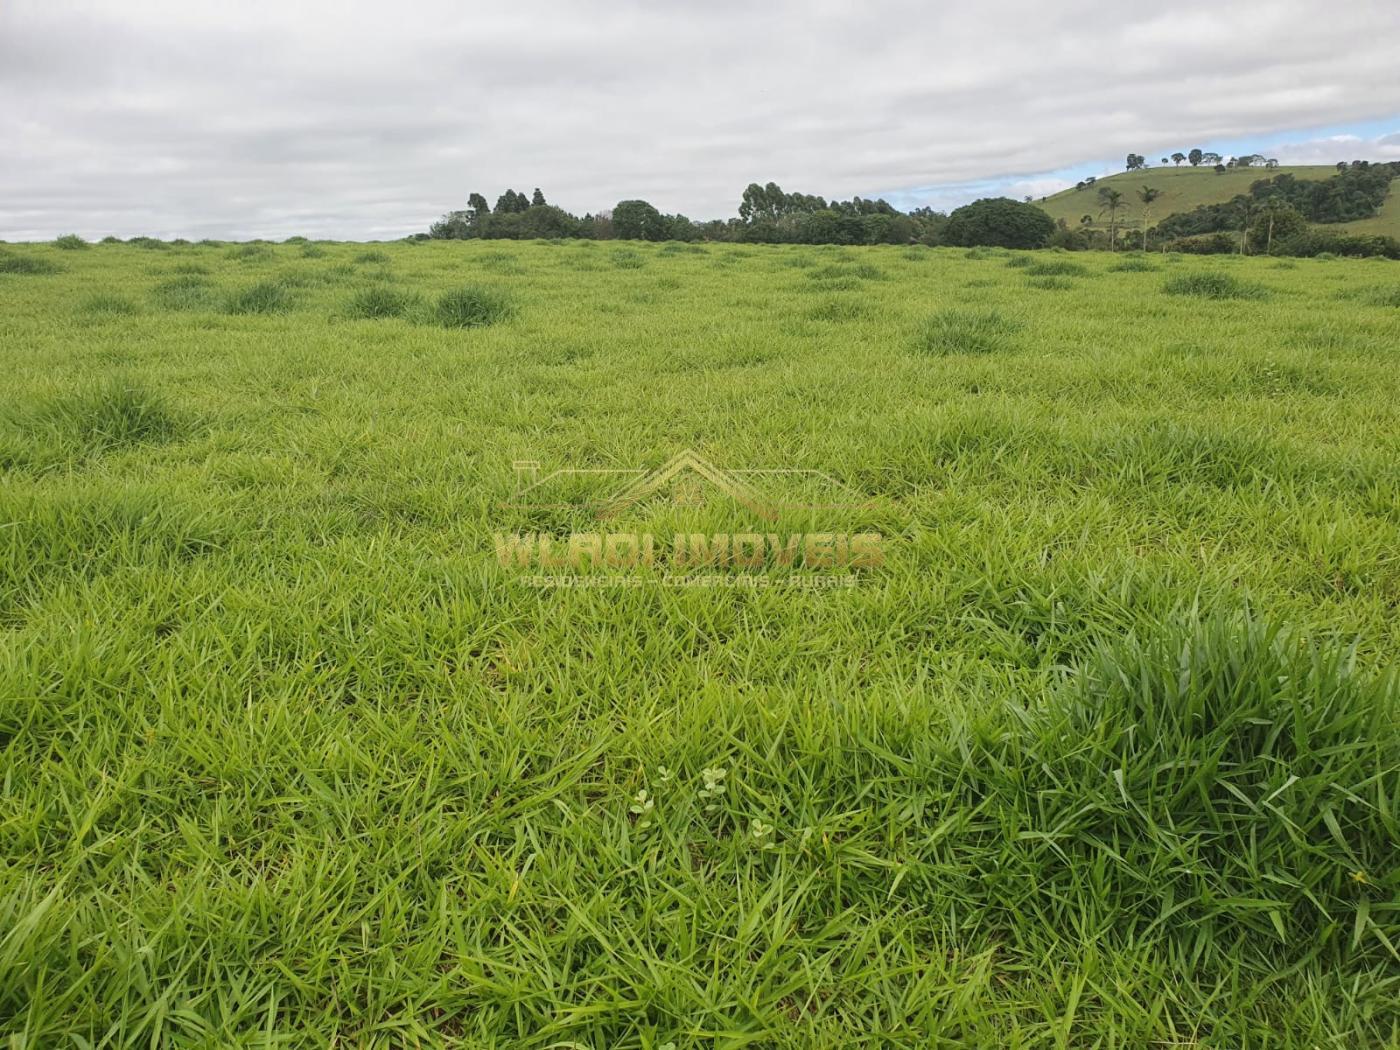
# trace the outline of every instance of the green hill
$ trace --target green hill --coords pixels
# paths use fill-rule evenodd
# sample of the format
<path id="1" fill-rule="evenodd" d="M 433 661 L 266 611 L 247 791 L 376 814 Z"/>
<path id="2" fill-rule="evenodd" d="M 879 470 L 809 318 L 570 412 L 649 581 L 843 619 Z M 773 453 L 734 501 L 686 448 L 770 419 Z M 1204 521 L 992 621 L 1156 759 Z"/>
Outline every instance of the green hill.
<path id="1" fill-rule="evenodd" d="M 1222 175 L 1207 167 L 1156 167 L 1099 178 L 1094 185 L 1081 189 L 1067 189 L 1037 203 L 1056 220 L 1063 219 L 1073 228 L 1080 227 L 1082 216 L 1092 215 L 1094 228 L 1106 227 L 1096 190 L 1109 185 L 1124 194 L 1124 207 L 1120 212 L 1120 222 L 1128 227 L 1141 227 L 1143 205 L 1136 194 L 1141 187 L 1150 186 L 1163 192 L 1152 207 L 1151 220 L 1153 225 L 1172 214 L 1188 211 L 1203 205 L 1223 203 L 1246 191 L 1253 182 L 1283 174 L 1290 174 L 1301 180 L 1322 180 L 1337 174 L 1334 165 L 1264 167 L 1229 169 Z M 1392 185 L 1391 193 L 1378 215 L 1371 219 L 1328 225 L 1332 228 L 1356 233 L 1385 234 L 1400 238 L 1400 195 Z"/>

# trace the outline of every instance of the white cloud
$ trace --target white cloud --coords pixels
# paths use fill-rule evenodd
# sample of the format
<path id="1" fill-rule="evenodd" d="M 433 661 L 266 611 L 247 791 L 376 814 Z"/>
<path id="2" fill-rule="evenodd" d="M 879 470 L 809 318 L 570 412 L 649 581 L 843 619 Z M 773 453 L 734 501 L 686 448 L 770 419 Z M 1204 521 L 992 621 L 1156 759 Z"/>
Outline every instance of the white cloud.
<path id="1" fill-rule="evenodd" d="M 1400 113 L 1400 80 L 1392 72 L 1400 36 L 1400 7 L 1387 0 L 1324 3 L 1320 0 L 1181 0 L 1169 10 L 1138 0 L 1112 5 L 1004 0 L 952 7 L 890 2 L 741 4 L 731 0 L 659 5 L 633 0 L 530 0 L 493 7 L 407 0 L 394 3 L 8 0 L 0 15 L 0 237 L 48 237 L 60 232 L 213 236 L 289 235 L 396 236 L 419 228 L 478 189 L 492 199 L 505 188 L 543 187 L 550 199 L 580 213 L 635 195 L 696 217 L 728 216 L 747 182 L 776 180 L 787 188 L 842 197 L 1004 178 L 1015 195 L 1048 193 L 1062 181 L 1042 174 L 1090 159 L 1295 128 L 1330 126 Z M 1380 141 L 1371 156 L 1400 156 L 1400 146 Z M 1297 148 L 1326 152 L 1325 140 Z"/>

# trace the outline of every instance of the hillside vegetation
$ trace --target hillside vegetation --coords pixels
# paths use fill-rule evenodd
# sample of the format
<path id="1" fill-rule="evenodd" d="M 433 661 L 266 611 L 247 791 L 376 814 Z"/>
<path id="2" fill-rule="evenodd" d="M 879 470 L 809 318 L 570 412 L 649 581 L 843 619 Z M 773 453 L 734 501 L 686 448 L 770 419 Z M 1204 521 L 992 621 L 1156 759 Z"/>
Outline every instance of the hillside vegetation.
<path id="1" fill-rule="evenodd" d="M 1082 189 L 1070 188 L 1036 203 L 1056 221 L 1063 219 L 1071 228 L 1078 228 L 1084 215 L 1093 216 L 1092 229 L 1105 229 L 1108 224 L 1096 191 L 1103 187 L 1115 188 L 1123 194 L 1123 205 L 1119 213 L 1119 229 L 1141 228 L 1144 207 L 1137 193 L 1143 185 L 1159 190 L 1161 195 L 1151 206 L 1150 224 L 1156 225 L 1169 216 L 1204 206 L 1225 204 L 1238 195 L 1247 193 L 1254 182 L 1289 174 L 1300 180 L 1321 181 L 1339 174 L 1333 165 L 1233 168 L 1219 175 L 1210 167 L 1180 167 L 1156 167 L 1102 177 Z M 1400 238 L 1400 196 L 1393 187 L 1378 217 L 1328 225 L 1329 229 L 1351 233 L 1387 235 Z"/>

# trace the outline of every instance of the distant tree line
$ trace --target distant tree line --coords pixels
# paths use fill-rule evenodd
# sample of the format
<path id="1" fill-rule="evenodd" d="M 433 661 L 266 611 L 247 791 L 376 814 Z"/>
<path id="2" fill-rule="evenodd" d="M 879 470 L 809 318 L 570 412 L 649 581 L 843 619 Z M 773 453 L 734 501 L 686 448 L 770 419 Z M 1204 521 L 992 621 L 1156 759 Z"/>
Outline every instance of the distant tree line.
<path id="1" fill-rule="evenodd" d="M 646 200 L 622 200 L 611 210 L 578 217 L 548 203 L 539 187 L 530 195 L 507 188 L 491 207 L 482 193 L 470 193 L 466 209 L 448 212 L 417 237 L 443 239 L 545 239 L 568 238 L 860 245 L 920 243 L 931 246 L 995 246 L 1022 249 L 1053 247 L 1075 250 L 1119 247 L 1127 196 L 1114 186 L 1097 187 L 1097 219 L 1106 220 L 1106 229 L 1094 229 L 1096 214 L 1086 213 L 1077 228 L 1052 217 L 1029 201 L 985 197 L 946 214 L 923 207 L 904 212 L 882 199 L 827 200 L 819 196 L 787 191 L 771 182 L 750 184 L 742 193 L 735 218 L 702 222 L 663 213 Z M 1169 216 L 1153 228 L 1149 218 L 1161 191 L 1146 184 L 1136 191 L 1144 216 L 1129 242 L 1144 249 L 1159 248 L 1191 252 L 1254 251 L 1294 254 L 1400 254 L 1394 239 L 1318 233 L 1309 225 L 1343 222 L 1375 216 L 1400 170 L 1400 163 L 1339 163 L 1337 176 L 1322 181 L 1300 180 L 1287 174 L 1257 181 L 1230 201 Z M 1198 166 L 1220 161 L 1217 155 L 1195 149 L 1163 159 Z M 1257 154 L 1230 160 L 1237 167 L 1275 166 Z M 1128 155 L 1130 171 L 1146 167 L 1140 154 Z M 1082 191 L 1096 184 L 1092 177 L 1077 184 Z"/>
<path id="2" fill-rule="evenodd" d="M 869 200 L 858 197 L 843 202 L 784 190 L 775 183 L 750 184 L 742 194 L 736 219 L 696 222 L 683 215 L 665 215 L 644 199 L 620 201 L 612 210 L 579 218 L 549 204 L 538 188 L 531 197 L 509 189 L 499 197 L 493 210 L 480 193 L 469 194 L 467 209 L 447 213 L 430 227 L 428 237 L 451 239 L 523 239 L 568 237 L 690 241 L 699 240 L 782 243 L 865 244 L 925 242 L 938 243 L 949 216 L 923 207 L 905 214 L 883 199 Z"/>

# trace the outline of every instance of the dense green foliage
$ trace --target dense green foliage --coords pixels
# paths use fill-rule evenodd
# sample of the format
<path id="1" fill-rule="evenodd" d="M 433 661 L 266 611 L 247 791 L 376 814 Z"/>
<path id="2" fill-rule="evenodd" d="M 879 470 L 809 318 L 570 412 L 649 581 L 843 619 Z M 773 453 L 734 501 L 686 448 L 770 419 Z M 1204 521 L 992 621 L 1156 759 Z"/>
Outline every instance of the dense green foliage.
<path id="1" fill-rule="evenodd" d="M 943 235 L 945 243 L 958 246 L 991 246 L 1024 249 L 1044 247 L 1054 231 L 1054 223 L 1046 213 L 1035 206 L 1003 198 L 984 198 L 954 210 L 949 216 Z"/>
<path id="2" fill-rule="evenodd" d="M 13 246 L 0 277 L 0 843 L 0 1037 L 17 1046 L 684 1048 L 723 1046 L 1312 1049 L 1400 1044 L 1400 694 L 1394 667 L 1400 647 L 1400 263 L 937 248 L 433 240 L 387 244 Z M 493 556 L 498 530 L 598 528 L 581 506 L 519 507 L 513 465 L 645 470 L 690 447 L 726 469 L 821 471 L 860 500 L 761 519 L 723 494 L 645 501 L 611 520 L 628 532 L 879 530 L 889 556 L 837 591 L 734 586 L 535 589 Z"/>

